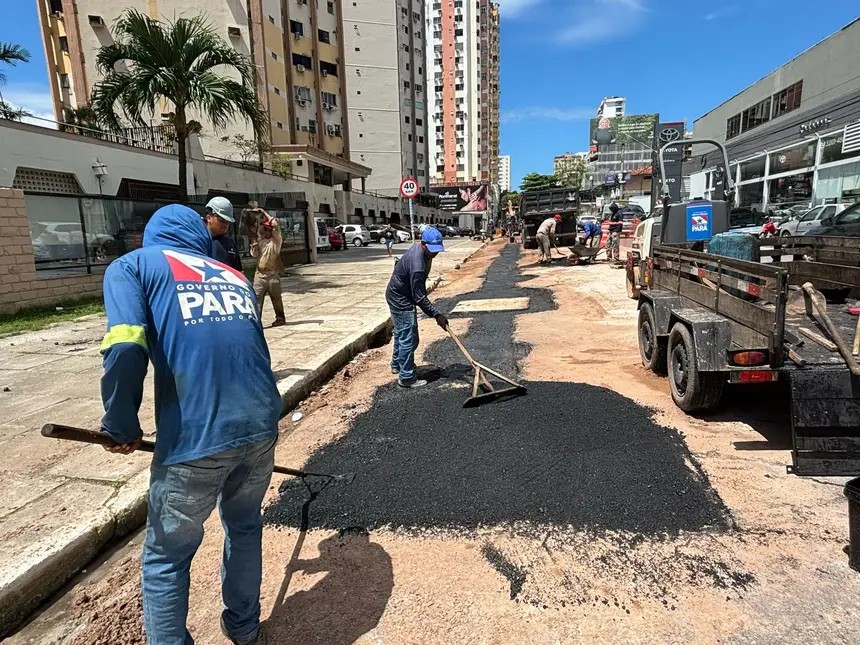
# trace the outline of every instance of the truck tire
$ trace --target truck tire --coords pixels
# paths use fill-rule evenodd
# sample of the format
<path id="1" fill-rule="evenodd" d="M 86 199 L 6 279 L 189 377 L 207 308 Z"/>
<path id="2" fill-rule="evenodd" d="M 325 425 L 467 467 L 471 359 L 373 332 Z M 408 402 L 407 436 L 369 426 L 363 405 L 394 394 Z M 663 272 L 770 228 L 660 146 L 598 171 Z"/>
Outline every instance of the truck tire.
<path id="1" fill-rule="evenodd" d="M 683 323 L 676 323 L 671 330 L 668 341 L 667 358 L 671 395 L 676 405 L 685 412 L 691 413 L 713 409 L 719 404 L 726 379 L 721 372 L 698 372 L 695 349 L 691 333 Z"/>
<path id="2" fill-rule="evenodd" d="M 653 308 L 650 302 L 646 302 L 640 307 L 638 319 L 638 339 L 641 359 L 643 366 L 655 373 L 661 375 L 666 375 L 666 359 L 667 355 L 665 341 L 661 341 L 657 334 L 656 321 Z"/>

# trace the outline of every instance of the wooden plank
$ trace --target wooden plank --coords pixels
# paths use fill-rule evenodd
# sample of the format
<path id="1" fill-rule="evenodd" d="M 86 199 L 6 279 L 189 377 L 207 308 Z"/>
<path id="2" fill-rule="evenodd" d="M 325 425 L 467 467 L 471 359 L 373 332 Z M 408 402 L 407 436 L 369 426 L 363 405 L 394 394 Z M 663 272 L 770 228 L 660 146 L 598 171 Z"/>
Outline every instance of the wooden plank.
<path id="1" fill-rule="evenodd" d="M 822 346 L 832 352 L 836 352 L 838 348 L 834 343 L 815 332 L 805 327 L 798 327 L 797 330 L 800 334 Z"/>
<path id="2" fill-rule="evenodd" d="M 798 434 L 795 437 L 795 449 L 803 451 L 824 452 L 853 452 L 860 453 L 860 436 L 838 436 L 818 437 L 802 436 Z"/>
<path id="3" fill-rule="evenodd" d="M 792 401 L 804 402 L 809 399 L 816 400 L 843 399 L 860 399 L 860 378 L 854 377 L 845 367 L 833 369 L 799 370 L 792 371 L 790 375 L 791 393 Z"/>
<path id="4" fill-rule="evenodd" d="M 705 266 L 713 266 L 715 269 L 718 264 L 725 268 L 733 269 L 747 276 L 755 276 L 763 279 L 776 278 L 780 272 L 785 272 L 783 268 L 749 261 L 693 251 L 674 249 L 667 247 L 656 247 L 652 252 L 655 262 L 659 259 L 679 262 L 696 263 Z"/>
<path id="5" fill-rule="evenodd" d="M 808 281 L 816 285 L 816 281 L 822 281 L 841 284 L 848 287 L 855 287 L 860 285 L 860 267 L 855 267 L 817 262 L 802 261 L 789 264 L 788 267 L 791 284 L 800 285 Z"/>
<path id="6" fill-rule="evenodd" d="M 681 280 L 680 295 L 712 309 L 718 313 L 738 322 L 769 338 L 772 334 L 775 318 L 775 311 L 769 310 L 752 302 L 748 302 L 725 293 L 719 293 L 719 301 L 715 304 L 714 291 L 703 285 L 687 280 Z"/>

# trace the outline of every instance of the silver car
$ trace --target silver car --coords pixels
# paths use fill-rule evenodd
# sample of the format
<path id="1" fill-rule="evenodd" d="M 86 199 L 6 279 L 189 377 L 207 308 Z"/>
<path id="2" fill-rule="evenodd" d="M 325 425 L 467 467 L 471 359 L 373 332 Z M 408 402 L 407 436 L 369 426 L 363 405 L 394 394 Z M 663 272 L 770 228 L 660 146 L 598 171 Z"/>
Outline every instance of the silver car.
<path id="1" fill-rule="evenodd" d="M 790 220 L 781 224 L 779 228 L 779 236 L 796 236 L 803 235 L 810 229 L 819 226 L 822 219 L 833 217 L 848 208 L 851 204 L 840 203 L 824 205 L 813 208 L 805 213 L 798 219 Z"/>
<path id="2" fill-rule="evenodd" d="M 371 236 L 369 231 L 366 227 L 359 225 L 346 224 L 335 227 L 343 236 L 346 244 L 352 244 L 357 247 L 368 246 L 371 241 Z"/>

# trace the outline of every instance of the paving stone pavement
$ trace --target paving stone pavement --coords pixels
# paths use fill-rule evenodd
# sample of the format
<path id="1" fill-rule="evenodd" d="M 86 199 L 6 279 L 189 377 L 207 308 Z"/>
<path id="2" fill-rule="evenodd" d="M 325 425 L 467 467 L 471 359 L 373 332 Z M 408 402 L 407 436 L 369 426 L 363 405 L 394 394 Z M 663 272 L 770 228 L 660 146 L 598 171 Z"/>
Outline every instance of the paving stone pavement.
<path id="1" fill-rule="evenodd" d="M 103 410 L 98 389 L 102 370 L 98 348 L 104 332 L 105 320 L 100 316 L 90 316 L 39 331 L 0 338 L 0 573 L 0 638 L 35 607 L 85 566 L 108 542 L 137 528 L 144 521 L 149 459 L 147 454 L 113 455 L 98 447 L 41 438 L 38 430 L 47 422 L 97 429 Z M 278 383 L 287 410 L 365 347 L 369 339 L 387 329 L 388 313 L 383 293 L 394 263 L 378 246 L 324 254 L 318 264 L 288 268 L 283 283 L 287 326 L 265 330 Z M 430 284 L 479 249 L 482 243 L 455 238 L 434 262 Z M 151 369 L 140 414 L 145 434 L 154 438 Z M 268 301 L 263 312 L 263 324 L 268 326 L 275 317 Z M 409 248 L 401 244 L 395 248 L 395 257 Z"/>

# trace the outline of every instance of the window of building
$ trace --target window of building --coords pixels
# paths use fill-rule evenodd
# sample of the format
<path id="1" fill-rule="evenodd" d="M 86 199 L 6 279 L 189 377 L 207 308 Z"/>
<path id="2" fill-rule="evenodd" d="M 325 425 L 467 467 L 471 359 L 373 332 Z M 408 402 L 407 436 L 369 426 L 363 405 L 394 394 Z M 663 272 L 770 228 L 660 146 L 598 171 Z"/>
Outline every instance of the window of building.
<path id="1" fill-rule="evenodd" d="M 409 27 L 405 25 L 404 25 L 403 29 L 406 34 L 409 34 Z"/>
<path id="2" fill-rule="evenodd" d="M 314 134 L 316 134 L 316 120 L 312 119 L 311 118 L 308 122 L 308 129 L 309 133 Z"/>
<path id="3" fill-rule="evenodd" d="M 745 181 L 755 179 L 763 178 L 765 174 L 766 157 L 763 156 L 756 159 L 746 162 L 740 164 L 740 180 Z"/>
<path id="4" fill-rule="evenodd" d="M 58 40 L 59 40 L 59 44 L 60 50 L 64 52 L 68 52 L 69 51 L 68 46 L 68 40 L 67 36 L 60 36 Z"/>
<path id="5" fill-rule="evenodd" d="M 773 175 L 785 172 L 802 169 L 813 166 L 815 162 L 815 153 L 816 145 L 815 141 L 809 141 L 793 148 L 770 154 L 770 161 L 769 174 Z"/>
<path id="6" fill-rule="evenodd" d="M 404 90 L 409 90 L 411 86 L 410 82 L 404 80 L 403 85 Z"/>
<path id="7" fill-rule="evenodd" d="M 746 132 L 759 126 L 769 121 L 771 109 L 771 99 L 769 97 L 742 112 L 741 127 L 742 132 Z"/>
<path id="8" fill-rule="evenodd" d="M 418 73 L 419 75 L 423 75 L 423 67 L 419 66 L 418 69 Z"/>
<path id="9" fill-rule="evenodd" d="M 70 89 L 69 75 L 64 73 L 59 75 L 60 87 L 64 89 Z"/>
<path id="10" fill-rule="evenodd" d="M 416 118 L 416 126 L 423 126 L 423 119 L 419 118 Z"/>
<path id="11" fill-rule="evenodd" d="M 280 88 L 276 87 L 274 87 L 273 90 L 275 94 L 279 96 L 281 95 L 281 91 Z"/>
<path id="12" fill-rule="evenodd" d="M 407 136 L 407 140 L 411 142 L 413 140 L 413 136 L 410 134 L 408 135 Z"/>
<path id="13" fill-rule="evenodd" d="M 281 122 L 276 122 L 276 126 L 277 128 L 282 130 L 283 128 L 283 123 Z"/>
<path id="14" fill-rule="evenodd" d="M 406 71 L 409 71 L 410 69 L 410 64 L 408 63 L 406 63 Z"/>
<path id="15" fill-rule="evenodd" d="M 337 65 L 324 61 L 320 61 L 320 71 L 323 76 L 331 75 L 336 77 L 338 74 L 338 70 Z"/>
<path id="16" fill-rule="evenodd" d="M 334 15 L 335 13 L 335 6 L 334 2 L 330 1 L 328 2 L 327 3 L 327 9 L 328 13 Z"/>
<path id="17" fill-rule="evenodd" d="M 416 93 L 421 93 L 423 90 L 423 85 L 421 84 L 417 84 L 416 83 L 415 88 Z"/>
<path id="18" fill-rule="evenodd" d="M 405 119 L 405 123 L 408 124 L 410 123 L 410 118 L 409 116 L 405 116 L 404 119 Z"/>
<path id="19" fill-rule="evenodd" d="M 333 93 L 327 92 L 322 92 L 322 100 L 324 105 L 327 104 L 330 106 L 335 107 L 337 106 L 337 95 Z"/>
<path id="20" fill-rule="evenodd" d="M 822 164 L 830 163 L 854 157 L 860 156 L 860 150 L 847 153 L 842 153 L 843 139 L 843 131 L 834 135 L 822 138 L 821 143 L 822 150 L 821 161 Z"/>
<path id="21" fill-rule="evenodd" d="M 273 51 L 269 53 L 271 53 L 271 57 L 275 60 L 278 60 L 278 58 L 277 54 Z"/>
<path id="22" fill-rule="evenodd" d="M 275 24 L 275 20 L 273 16 L 269 15 L 268 14 L 268 19 L 271 24 Z"/>
<path id="23" fill-rule="evenodd" d="M 811 200 L 812 196 L 813 172 L 808 172 L 770 180 L 768 194 L 769 192 L 768 204 L 788 206 L 796 204 L 807 203 Z"/>
<path id="24" fill-rule="evenodd" d="M 424 143 L 424 137 L 419 135 L 418 140 L 419 143 Z"/>
<path id="25" fill-rule="evenodd" d="M 324 43 L 331 44 L 331 36 L 330 32 L 326 31 L 327 30 L 318 29 L 318 37 L 319 41 Z"/>
<path id="26" fill-rule="evenodd" d="M 295 96 L 297 100 L 307 101 L 311 101 L 311 89 L 308 87 L 302 86 L 294 86 L 294 90 Z"/>
<path id="27" fill-rule="evenodd" d="M 312 59 L 309 57 L 301 54 L 293 53 L 292 56 L 292 64 L 296 66 L 301 66 L 307 69 L 312 68 Z"/>
<path id="28" fill-rule="evenodd" d="M 776 118 L 794 110 L 800 107 L 802 96 L 803 81 L 801 80 L 773 96 L 772 117 Z"/>
<path id="29" fill-rule="evenodd" d="M 303 36 L 303 24 L 299 21 L 294 20 L 290 20 L 290 32 L 295 36 L 299 36 L 299 37 Z"/>
<path id="30" fill-rule="evenodd" d="M 726 135 L 726 140 L 732 139 L 740 134 L 741 130 L 741 115 L 737 114 L 727 120 Z"/>

